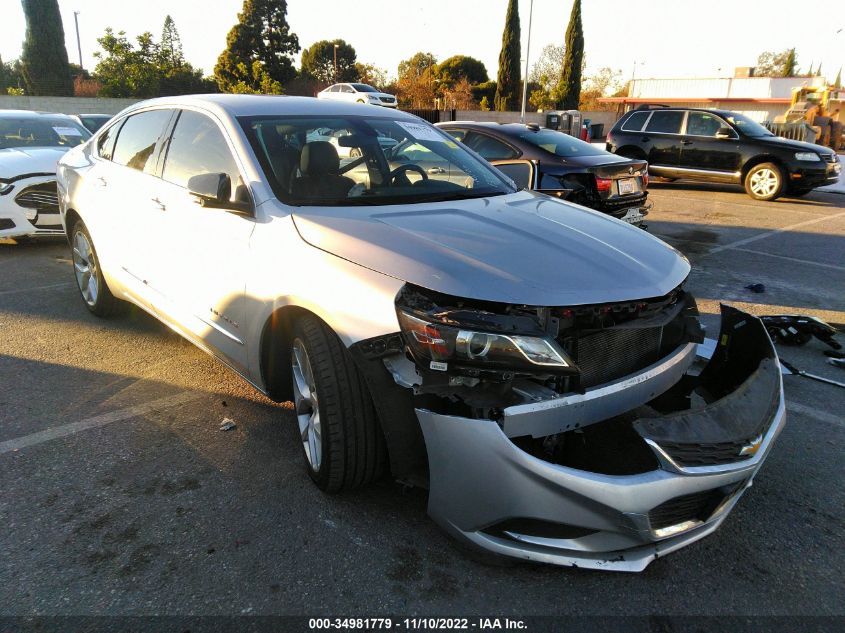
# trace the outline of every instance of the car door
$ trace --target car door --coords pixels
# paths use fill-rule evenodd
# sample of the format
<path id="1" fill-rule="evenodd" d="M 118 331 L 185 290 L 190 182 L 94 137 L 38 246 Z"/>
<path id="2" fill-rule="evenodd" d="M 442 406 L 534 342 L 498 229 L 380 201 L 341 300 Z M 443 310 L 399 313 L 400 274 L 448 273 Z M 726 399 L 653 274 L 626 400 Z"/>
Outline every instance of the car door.
<path id="1" fill-rule="evenodd" d="M 232 184 L 232 200 L 251 201 L 247 181 L 225 130 L 211 114 L 184 108 L 179 114 L 166 148 L 161 173 L 161 200 L 166 221 L 156 249 L 164 273 L 158 281 L 163 297 L 156 309 L 169 321 L 200 345 L 222 356 L 241 373 L 248 374 L 245 336 L 241 328 L 245 312 L 245 285 L 249 262 L 249 243 L 255 224 L 251 214 L 201 206 L 198 198 L 189 192 L 188 183 L 191 177 L 203 174 L 227 174 Z"/>
<path id="2" fill-rule="evenodd" d="M 733 174 L 741 169 L 741 152 L 738 134 L 720 117 L 714 113 L 698 111 L 690 111 L 687 116 L 685 132 L 681 141 L 681 153 L 680 164 L 682 168 L 729 174 Z"/>
<path id="3" fill-rule="evenodd" d="M 89 180 L 92 191 L 90 209 L 99 209 L 98 226 L 91 229 L 96 232 L 101 227 L 108 227 L 109 239 L 101 241 L 107 250 L 102 254 L 107 258 L 112 274 L 120 274 L 125 284 L 142 304 L 149 308 L 149 289 L 151 281 L 155 276 L 156 259 L 153 255 L 155 239 L 161 219 L 161 207 L 157 199 L 158 178 L 156 174 L 164 134 L 174 113 L 173 109 L 152 109 L 129 116 L 120 126 L 112 150 L 104 145 L 98 162 Z"/>
<path id="4" fill-rule="evenodd" d="M 677 168 L 680 164 L 681 142 L 681 132 L 686 114 L 684 110 L 655 110 L 651 114 L 640 139 L 640 145 L 646 154 L 649 165 L 657 167 Z"/>

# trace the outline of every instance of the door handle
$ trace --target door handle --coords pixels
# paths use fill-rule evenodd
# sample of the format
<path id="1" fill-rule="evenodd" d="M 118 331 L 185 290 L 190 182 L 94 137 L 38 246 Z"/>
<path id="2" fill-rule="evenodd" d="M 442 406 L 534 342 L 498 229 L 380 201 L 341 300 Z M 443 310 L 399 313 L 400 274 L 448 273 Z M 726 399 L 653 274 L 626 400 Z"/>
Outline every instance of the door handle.
<path id="1" fill-rule="evenodd" d="M 679 142 L 683 145 L 689 145 L 693 144 L 693 141 L 689 140 L 682 140 Z"/>
<path id="2" fill-rule="evenodd" d="M 641 138 L 641 142 L 649 142 L 651 140 L 650 137 L 645 136 Z"/>
<path id="3" fill-rule="evenodd" d="M 426 171 L 430 174 L 442 174 L 446 172 L 446 170 L 440 167 L 432 167 Z"/>
<path id="4" fill-rule="evenodd" d="M 163 203 L 157 198 L 152 198 L 151 201 L 159 207 L 159 210 L 163 210 L 162 211 L 166 210 L 166 205 Z"/>
<path id="5" fill-rule="evenodd" d="M 96 178 L 95 182 L 97 187 L 106 187 L 108 184 L 107 180 L 101 176 L 97 178 Z"/>

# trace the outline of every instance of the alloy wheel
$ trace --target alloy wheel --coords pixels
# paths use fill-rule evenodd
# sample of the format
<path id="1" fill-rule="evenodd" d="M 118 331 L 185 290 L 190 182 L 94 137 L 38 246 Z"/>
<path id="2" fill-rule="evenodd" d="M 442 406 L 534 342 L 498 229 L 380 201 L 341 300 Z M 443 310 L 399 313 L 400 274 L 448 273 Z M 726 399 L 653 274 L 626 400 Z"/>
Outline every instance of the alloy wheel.
<path id="1" fill-rule="evenodd" d="M 750 180 L 750 188 L 755 195 L 762 197 L 767 197 L 773 195 L 777 189 L 779 184 L 779 177 L 772 169 L 764 168 L 753 173 Z"/>
<path id="2" fill-rule="evenodd" d="M 97 268 L 95 255 L 87 236 L 81 231 L 76 231 L 73 238 L 72 256 L 77 283 L 84 300 L 89 306 L 93 306 L 97 303 L 98 293 Z"/>
<path id="3" fill-rule="evenodd" d="M 291 356 L 294 399 L 295 408 L 302 445 L 308 462 L 313 471 L 318 472 L 322 461 L 322 431 L 316 386 L 310 361 L 308 354 L 302 341 L 297 338 L 293 344 Z"/>

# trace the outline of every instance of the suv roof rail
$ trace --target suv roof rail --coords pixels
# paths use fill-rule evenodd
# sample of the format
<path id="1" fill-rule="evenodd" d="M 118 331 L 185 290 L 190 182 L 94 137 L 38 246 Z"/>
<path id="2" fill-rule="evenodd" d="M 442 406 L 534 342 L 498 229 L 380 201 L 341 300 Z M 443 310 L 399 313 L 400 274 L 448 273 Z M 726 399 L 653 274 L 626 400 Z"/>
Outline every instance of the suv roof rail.
<path id="1" fill-rule="evenodd" d="M 670 106 L 665 104 L 649 103 L 644 103 L 637 106 L 636 110 L 647 110 L 665 108 L 669 108 Z"/>

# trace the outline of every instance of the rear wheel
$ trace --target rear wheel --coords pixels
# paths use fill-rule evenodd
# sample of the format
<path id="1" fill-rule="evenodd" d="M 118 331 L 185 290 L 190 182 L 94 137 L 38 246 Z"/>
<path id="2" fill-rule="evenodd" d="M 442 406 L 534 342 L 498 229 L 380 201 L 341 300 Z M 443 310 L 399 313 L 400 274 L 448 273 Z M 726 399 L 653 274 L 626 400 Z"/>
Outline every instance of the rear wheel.
<path id="1" fill-rule="evenodd" d="M 309 475 L 319 488 L 330 493 L 357 488 L 375 480 L 384 470 L 386 453 L 384 441 L 369 391 L 358 372 L 349 353 L 335 334 L 324 324 L 315 317 L 306 316 L 296 320 L 291 351 L 291 360 L 294 402 L 302 448 Z"/>
<path id="2" fill-rule="evenodd" d="M 114 297 L 108 287 L 104 278 L 90 234 L 83 222 L 79 219 L 73 227 L 71 235 L 72 257 L 74 272 L 81 298 L 90 312 L 100 317 L 111 316 L 120 312 L 125 304 Z"/>
<path id="3" fill-rule="evenodd" d="M 753 198 L 758 200 L 769 201 L 776 199 L 782 195 L 784 188 L 784 177 L 780 168 L 773 163 L 767 162 L 756 165 L 750 169 L 746 175 L 744 183 L 746 192 Z"/>

